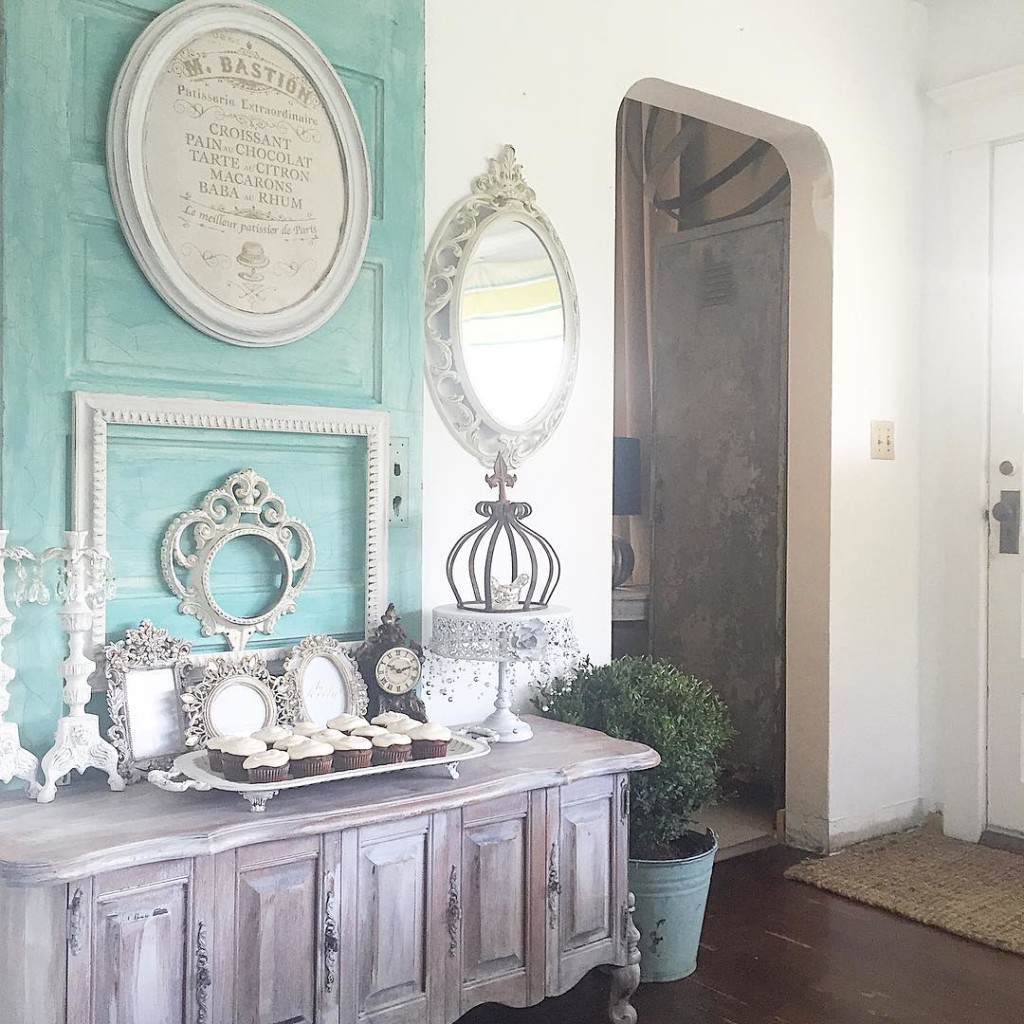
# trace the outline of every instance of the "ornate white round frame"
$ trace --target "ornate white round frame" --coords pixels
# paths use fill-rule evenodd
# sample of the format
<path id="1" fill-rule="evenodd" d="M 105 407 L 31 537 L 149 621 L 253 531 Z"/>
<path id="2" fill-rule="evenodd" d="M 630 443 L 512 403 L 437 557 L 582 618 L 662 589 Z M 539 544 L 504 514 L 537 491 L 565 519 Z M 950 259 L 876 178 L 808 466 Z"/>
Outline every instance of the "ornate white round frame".
<path id="1" fill-rule="evenodd" d="M 215 338 L 238 345 L 267 347 L 284 344 L 311 334 L 338 310 L 351 288 L 362 265 L 369 236 L 371 197 L 369 162 L 359 121 L 347 92 L 324 54 L 296 25 L 276 13 L 249 0 L 185 0 L 156 18 L 137 39 L 120 71 L 113 93 L 107 125 L 107 168 L 112 197 L 127 242 L 146 277 L 165 301 L 189 323 Z M 154 84 L 172 56 L 194 39 L 219 28 L 250 32 L 282 50 L 304 71 L 319 94 L 338 143 L 348 195 L 345 225 L 333 261 L 316 290 L 303 301 L 274 313 L 249 313 L 235 309 L 211 296 L 191 280 L 164 239 L 147 194 L 143 157 L 143 142 L 147 110 Z"/>
<path id="2" fill-rule="evenodd" d="M 425 290 L 426 376 L 434 404 L 456 440 L 489 469 L 500 453 L 510 468 L 516 468 L 545 444 L 563 418 L 574 386 L 579 356 L 579 314 L 577 290 L 566 254 L 551 222 L 536 204 L 536 193 L 526 183 L 512 146 L 504 146 L 500 157 L 490 160 L 488 172 L 473 180 L 472 194 L 453 206 L 440 224 L 427 253 Z M 464 362 L 459 326 L 459 311 L 464 273 L 483 234 L 497 219 L 520 222 L 536 234 L 553 262 L 563 302 L 565 342 L 558 379 L 544 406 L 525 426 L 510 428 L 491 415 L 476 395 Z"/>
<path id="3" fill-rule="evenodd" d="M 306 523 L 288 515 L 283 499 L 273 491 L 268 481 L 250 468 L 229 476 L 222 486 L 207 492 L 200 507 L 178 515 L 166 530 L 160 549 L 161 570 L 171 592 L 180 599 L 179 612 L 199 618 L 203 637 L 224 634 L 233 650 L 241 650 L 256 631 L 270 635 L 281 616 L 294 612 L 296 599 L 305 587 L 315 567 L 315 542 Z M 277 554 L 282 568 L 282 587 L 271 605 L 255 615 L 243 616 L 227 612 L 216 600 L 211 589 L 211 568 L 214 557 L 230 540 L 250 535 L 269 543 Z"/>

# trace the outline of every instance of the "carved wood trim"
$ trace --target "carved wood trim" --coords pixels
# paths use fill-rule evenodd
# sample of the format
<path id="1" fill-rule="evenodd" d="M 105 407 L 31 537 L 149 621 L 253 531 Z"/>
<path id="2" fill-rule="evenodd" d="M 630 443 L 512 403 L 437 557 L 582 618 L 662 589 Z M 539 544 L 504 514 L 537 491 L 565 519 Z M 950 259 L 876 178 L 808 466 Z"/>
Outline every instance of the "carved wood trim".
<path id="1" fill-rule="evenodd" d="M 367 482 L 365 560 L 366 580 L 364 626 L 367 640 L 374 632 L 386 605 L 387 567 L 387 473 L 389 415 L 385 411 L 304 406 L 78 391 L 73 394 L 73 437 L 72 512 L 75 529 L 90 531 L 96 549 L 106 551 L 107 533 L 108 426 L 117 425 L 365 437 L 367 445 Z M 105 606 L 94 615 L 91 649 L 84 653 L 101 664 L 106 632 Z M 268 660 L 286 657 L 291 647 L 261 650 Z M 101 689 L 105 684 L 101 671 L 94 674 L 93 686 Z M 206 655 L 194 655 L 197 664 L 209 659 Z"/>
<path id="2" fill-rule="evenodd" d="M 206 922 L 200 921 L 197 928 L 195 954 L 195 971 L 194 980 L 196 1007 L 196 1024 L 208 1024 L 208 992 L 212 982 L 212 976 L 210 968 L 210 960 L 206 942 Z"/>
<path id="3" fill-rule="evenodd" d="M 457 955 L 460 924 L 462 917 L 457 868 L 454 864 L 450 871 L 447 916 L 447 923 L 450 939 L 448 955 L 453 958 Z"/>

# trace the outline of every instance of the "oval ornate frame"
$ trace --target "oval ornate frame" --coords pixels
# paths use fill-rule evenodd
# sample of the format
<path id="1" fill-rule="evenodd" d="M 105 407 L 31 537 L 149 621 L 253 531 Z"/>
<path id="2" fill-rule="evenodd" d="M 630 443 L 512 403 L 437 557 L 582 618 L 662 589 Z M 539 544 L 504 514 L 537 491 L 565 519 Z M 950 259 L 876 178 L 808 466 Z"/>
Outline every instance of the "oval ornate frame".
<path id="1" fill-rule="evenodd" d="M 245 346 L 275 346 L 298 340 L 322 326 L 338 309 L 354 283 L 362 264 L 369 236 L 371 200 L 369 163 L 364 139 L 352 102 L 333 68 L 316 44 L 289 20 L 249 0 L 185 0 L 156 18 L 136 40 L 116 80 L 108 117 L 107 136 L 108 179 L 116 211 L 129 247 L 152 286 L 177 313 L 198 329 L 223 341 Z M 166 242 L 148 197 L 144 174 L 143 143 L 148 105 L 156 80 L 174 54 L 200 35 L 227 28 L 256 35 L 284 52 L 302 69 L 318 92 L 337 141 L 348 194 L 346 217 L 333 261 L 314 291 L 302 301 L 273 313 L 251 313 L 238 310 L 208 294 L 189 277 Z"/>
<path id="2" fill-rule="evenodd" d="M 283 501 L 271 488 L 267 480 L 250 468 L 229 477 L 222 486 L 207 493 L 201 507 L 178 515 L 166 531 L 160 553 L 163 576 L 169 588 L 180 599 L 179 612 L 196 616 L 200 620 L 202 636 L 225 634 L 233 650 L 241 650 L 255 632 L 270 634 L 283 614 L 294 612 L 296 599 L 307 583 L 315 565 L 315 545 L 311 532 L 305 523 L 288 515 Z M 279 556 L 283 569 L 283 583 L 276 602 L 258 615 L 240 616 L 228 613 L 216 601 L 210 588 L 210 570 L 214 557 L 228 542 L 242 536 L 256 536 L 271 544 Z M 291 549 L 293 542 L 299 546 L 294 556 Z"/>
<path id="3" fill-rule="evenodd" d="M 284 665 L 284 677 L 290 689 L 295 693 L 301 715 L 304 720 L 312 720 L 304 698 L 303 681 L 306 668 L 313 658 L 323 657 L 336 666 L 344 684 L 348 699 L 347 712 L 361 716 L 366 713 L 368 706 L 368 690 L 353 656 L 340 641 L 330 635 L 315 634 L 306 637 L 295 646 Z"/>
<path id="4" fill-rule="evenodd" d="M 425 294 L 426 376 L 435 407 L 458 442 L 489 469 L 499 454 L 513 470 L 545 444 L 563 418 L 574 386 L 579 356 L 579 312 L 577 291 L 567 256 L 550 221 L 536 204 L 536 193 L 525 181 L 513 147 L 505 145 L 500 156 L 489 161 L 489 170 L 472 181 L 472 193 L 450 209 L 436 231 L 427 254 Z M 458 315 L 462 281 L 466 267 L 485 229 L 500 218 L 514 220 L 533 230 L 552 259 L 563 301 L 565 343 L 558 381 L 542 410 L 523 426 L 512 429 L 493 418 L 475 394 L 463 360 Z"/>

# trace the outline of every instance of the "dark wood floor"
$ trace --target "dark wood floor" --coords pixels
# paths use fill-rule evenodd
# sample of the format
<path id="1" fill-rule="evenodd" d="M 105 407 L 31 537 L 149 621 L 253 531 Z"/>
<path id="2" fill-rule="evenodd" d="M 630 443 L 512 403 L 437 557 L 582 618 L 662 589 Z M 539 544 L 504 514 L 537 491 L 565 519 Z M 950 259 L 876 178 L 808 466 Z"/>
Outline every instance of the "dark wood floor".
<path id="1" fill-rule="evenodd" d="M 643 985 L 634 1000 L 640 1024 L 952 1024 L 1021 1024 L 1024 1020 L 1024 957 L 996 951 L 782 878 L 783 869 L 800 856 L 783 848 L 776 848 L 716 865 L 697 974 L 678 983 Z M 597 1024 L 606 1020 L 602 1006 L 607 982 L 595 974 L 566 996 L 523 1012 L 485 1005 L 463 1018 L 461 1024 Z"/>

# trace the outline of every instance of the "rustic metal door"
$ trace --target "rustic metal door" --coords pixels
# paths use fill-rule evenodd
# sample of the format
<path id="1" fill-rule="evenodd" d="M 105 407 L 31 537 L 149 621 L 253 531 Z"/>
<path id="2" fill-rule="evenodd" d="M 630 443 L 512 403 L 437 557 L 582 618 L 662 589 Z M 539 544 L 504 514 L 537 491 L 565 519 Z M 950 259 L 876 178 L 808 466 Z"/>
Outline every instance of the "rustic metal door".
<path id="1" fill-rule="evenodd" d="M 654 314 L 653 397 L 652 653 L 711 683 L 728 703 L 738 734 L 728 755 L 753 781 L 770 786 L 781 807 L 784 778 L 784 652 L 788 221 L 764 214 L 677 233 L 660 241 L 656 254 Z"/>

